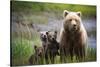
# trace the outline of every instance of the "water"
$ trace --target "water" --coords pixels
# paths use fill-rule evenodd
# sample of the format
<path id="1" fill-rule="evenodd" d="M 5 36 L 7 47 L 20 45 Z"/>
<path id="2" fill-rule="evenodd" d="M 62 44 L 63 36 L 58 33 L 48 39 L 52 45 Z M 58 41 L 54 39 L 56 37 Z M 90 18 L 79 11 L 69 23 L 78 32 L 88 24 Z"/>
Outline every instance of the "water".
<path id="1" fill-rule="evenodd" d="M 96 48 L 96 34 L 92 34 L 95 33 L 96 33 L 96 19 L 92 18 L 93 19 L 89 19 L 85 20 L 84 18 L 83 23 L 88 33 L 88 43 L 89 47 L 94 48 Z"/>

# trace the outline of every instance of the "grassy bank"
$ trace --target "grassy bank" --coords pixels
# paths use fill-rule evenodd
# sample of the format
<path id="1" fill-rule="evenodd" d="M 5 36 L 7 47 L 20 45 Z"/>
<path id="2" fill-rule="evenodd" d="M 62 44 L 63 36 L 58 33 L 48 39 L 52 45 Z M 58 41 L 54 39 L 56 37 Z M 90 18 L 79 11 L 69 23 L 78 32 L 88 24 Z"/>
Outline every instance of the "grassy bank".
<path id="1" fill-rule="evenodd" d="M 30 56 L 34 53 L 34 49 L 32 43 L 33 45 L 33 42 L 31 41 L 24 39 L 15 39 L 12 43 L 12 65 L 29 65 L 29 61 L 28 61 Z M 96 49 L 94 48 L 88 48 L 88 55 L 87 55 L 85 60 L 80 60 L 82 61 L 76 60 L 75 55 L 73 58 L 75 59 L 71 60 L 69 55 L 66 59 L 66 63 L 70 63 L 83 62 L 89 62 L 96 61 Z M 61 63 L 60 60 L 60 56 L 56 56 L 55 60 L 55 64 L 60 64 Z M 45 64 L 46 64 L 45 60 L 41 60 L 40 63 Z M 38 42 L 36 41 L 37 42 L 34 41 L 35 44 L 36 42 L 38 45 Z M 49 63 L 50 64 L 51 64 L 50 60 Z"/>

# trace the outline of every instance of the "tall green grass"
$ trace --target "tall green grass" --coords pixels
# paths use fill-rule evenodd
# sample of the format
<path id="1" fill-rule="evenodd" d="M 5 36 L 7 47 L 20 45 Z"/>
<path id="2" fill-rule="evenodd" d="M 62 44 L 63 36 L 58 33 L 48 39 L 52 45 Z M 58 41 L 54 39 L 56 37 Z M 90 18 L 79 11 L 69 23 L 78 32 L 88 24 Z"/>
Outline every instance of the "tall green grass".
<path id="1" fill-rule="evenodd" d="M 29 40 L 17 38 L 13 40 L 11 47 L 12 49 L 11 48 L 12 52 L 12 65 L 22 65 L 27 63 L 28 61 L 27 62 L 29 55 L 30 57 L 30 53 L 31 55 L 33 50 L 32 48 L 32 45 L 31 45 Z"/>
<path id="2" fill-rule="evenodd" d="M 29 58 L 33 53 L 34 55 L 34 48 L 32 46 L 31 42 L 27 40 L 23 39 L 22 40 L 18 39 L 16 39 L 12 44 L 12 65 L 29 65 L 29 61 L 28 63 Z M 82 62 L 89 62 L 96 61 L 96 49 L 92 48 L 89 48 L 88 50 L 88 54 L 85 59 L 86 60 L 80 60 L 82 61 L 76 60 L 75 56 L 72 58 L 74 58 L 72 61 L 69 55 L 66 59 L 66 64 L 67 63 L 71 63 Z M 65 63 L 65 62 L 60 62 L 60 56 L 56 56 L 55 59 L 54 65 L 55 64 Z M 45 58 L 44 60 L 43 58 L 39 60 L 38 64 L 46 64 Z M 50 58 L 49 60 L 49 64 L 51 64 Z"/>
<path id="3" fill-rule="evenodd" d="M 13 31 L 12 30 L 11 40 L 12 38 L 11 43 L 11 51 L 12 55 L 11 53 L 12 61 L 12 65 L 27 65 L 30 63 L 28 61 L 30 56 L 34 53 L 34 45 L 40 46 L 41 44 L 40 38 L 39 34 L 36 30 L 32 29 L 26 25 L 27 26 L 22 26 L 20 23 L 17 28 L 16 26 L 17 29 Z"/>
<path id="4" fill-rule="evenodd" d="M 32 32 L 31 28 L 28 27 L 28 29 L 25 29 L 29 31 L 24 31 L 20 30 L 16 31 L 19 33 L 16 37 L 16 34 L 14 34 L 12 35 L 11 46 L 12 56 L 11 54 L 12 60 L 11 58 L 12 62 L 12 65 L 29 65 L 29 61 L 28 61 L 31 55 L 35 53 L 34 49 L 34 45 L 37 45 L 38 47 L 41 46 L 41 42 L 40 37 L 38 32 L 34 30 Z M 85 62 L 96 61 L 96 48 L 88 48 L 88 52 L 86 53 L 88 53 L 84 60 L 80 61 L 75 59 L 77 58 L 75 56 L 72 58 L 74 58 L 72 61 L 69 55 L 65 60 L 66 60 L 66 64 L 67 63 L 72 63 L 81 62 Z M 60 56 L 56 56 L 55 59 L 54 65 L 55 64 L 65 63 L 65 62 L 61 62 L 60 60 Z M 43 58 L 41 59 L 40 60 L 38 64 L 46 64 L 45 58 L 44 60 Z M 49 60 L 49 64 L 51 64 L 50 58 Z M 14 33 L 13 31 L 12 33 Z M 25 37 L 26 36 L 28 37 Z"/>
<path id="5" fill-rule="evenodd" d="M 20 33 L 16 36 L 17 35 L 13 32 L 11 33 L 13 33 L 11 42 L 11 46 L 12 56 L 11 54 L 12 59 L 10 60 L 12 60 L 12 64 L 13 66 L 18 65 L 29 65 L 29 61 L 28 61 L 31 55 L 35 53 L 34 49 L 34 45 L 37 45 L 38 47 L 41 46 L 41 42 L 40 37 L 38 32 L 34 30 L 30 30 L 32 29 L 28 27 L 25 29 L 28 31 L 18 30 L 17 29 L 17 33 Z M 86 57 L 85 56 L 85 60 L 79 61 L 78 59 L 77 61 L 75 56 L 72 58 L 74 58 L 72 61 L 70 58 L 70 56 L 69 56 L 65 59 L 66 61 L 66 63 L 72 63 L 81 62 L 85 62 L 96 61 L 96 48 L 88 48 L 88 52 L 86 53 L 88 53 Z M 60 60 L 60 56 L 56 56 L 55 59 L 54 65 L 55 64 L 65 63 L 65 62 L 61 62 Z M 40 60 L 38 64 L 46 64 L 46 62 L 44 58 L 40 59 Z M 50 57 L 49 59 L 49 64 L 51 64 Z M 20 27 L 22 28 L 18 28 L 21 29 L 25 27 Z M 26 36 L 28 37 L 25 37 Z"/>

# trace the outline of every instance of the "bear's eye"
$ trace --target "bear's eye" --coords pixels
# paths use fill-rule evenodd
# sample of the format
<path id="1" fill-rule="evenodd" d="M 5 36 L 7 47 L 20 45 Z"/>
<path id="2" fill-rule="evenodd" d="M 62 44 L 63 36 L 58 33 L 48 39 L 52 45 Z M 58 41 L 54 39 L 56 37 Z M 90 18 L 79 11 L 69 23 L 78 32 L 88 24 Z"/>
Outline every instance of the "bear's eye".
<path id="1" fill-rule="evenodd" d="M 69 19 L 69 21 L 72 21 L 72 19 Z"/>
<path id="2" fill-rule="evenodd" d="M 77 21 L 79 20 L 75 19 L 76 22 L 79 22 Z"/>

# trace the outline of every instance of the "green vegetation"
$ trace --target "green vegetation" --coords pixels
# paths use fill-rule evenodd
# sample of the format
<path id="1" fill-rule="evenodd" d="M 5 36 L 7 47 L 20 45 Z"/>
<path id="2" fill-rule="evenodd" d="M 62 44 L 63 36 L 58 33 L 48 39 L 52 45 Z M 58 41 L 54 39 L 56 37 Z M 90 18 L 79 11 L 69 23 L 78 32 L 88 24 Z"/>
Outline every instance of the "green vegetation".
<path id="1" fill-rule="evenodd" d="M 11 2 L 12 6 L 12 11 L 17 12 L 25 12 L 27 14 L 32 13 L 36 14 L 37 13 L 38 14 L 43 12 L 47 12 L 52 13 L 52 12 L 56 14 L 60 12 L 62 16 L 63 9 L 64 11 L 65 9 L 71 11 L 81 11 L 84 16 L 96 16 L 96 8 L 97 7 L 93 6 L 83 5 L 85 6 L 81 5 L 67 4 L 55 3 L 57 4 L 53 3 L 45 3 L 35 2 L 31 2 L 17 1 L 13 1 Z"/>
<path id="2" fill-rule="evenodd" d="M 32 42 L 28 40 L 22 39 L 19 38 L 18 40 L 18 38 L 16 39 L 12 42 L 12 65 L 29 65 L 29 62 L 28 61 L 30 56 L 34 53 L 34 49 L 32 45 Z M 66 58 L 66 63 L 70 63 L 83 62 L 90 62 L 88 61 L 92 62 L 90 61 L 96 61 L 96 49 L 92 48 L 89 48 L 88 51 L 88 55 L 87 55 L 85 60 L 81 60 L 81 61 L 75 59 L 75 58 L 75 56 L 73 57 L 74 59 L 72 60 L 71 61 L 70 56 Z M 60 60 L 60 56 L 57 56 L 55 59 L 55 64 L 60 64 L 61 63 Z M 41 64 L 46 64 L 45 59 L 43 59 L 38 62 Z M 49 59 L 49 64 L 51 64 L 50 60 Z M 39 43 L 37 42 L 33 41 L 35 42 L 33 43 Z"/>
<path id="3" fill-rule="evenodd" d="M 16 19 L 18 23 L 11 22 L 13 27 L 11 27 L 17 29 L 11 32 L 12 33 L 11 40 L 12 38 L 11 43 L 11 49 L 12 55 L 11 53 L 12 60 L 11 58 L 12 62 L 12 65 L 27 65 L 29 64 L 28 60 L 30 56 L 34 53 L 34 49 L 33 46 L 35 45 L 39 46 L 41 45 L 40 36 L 39 38 L 39 33 L 35 29 L 28 26 L 28 24 L 32 23 L 37 24 L 46 24 L 48 22 L 48 18 L 61 19 L 62 19 L 62 14 L 64 9 L 71 11 L 81 11 L 83 15 L 83 17 L 87 18 L 91 17 L 95 17 L 96 15 L 96 7 L 94 6 L 80 5 L 68 4 L 64 4 L 56 3 L 58 4 L 52 3 L 45 3 L 33 2 L 17 1 L 11 1 L 11 11 L 13 16 L 14 14 L 14 17 L 18 17 Z M 96 61 L 96 48 L 89 48 L 88 51 L 88 55 L 87 55 L 85 60 L 82 60 L 82 62 L 87 61 L 85 62 L 90 61 Z M 79 61 L 75 59 L 75 55 L 73 61 L 70 60 L 70 56 L 66 58 L 67 63 L 72 63 L 79 62 Z M 61 63 L 60 60 L 60 56 L 57 56 L 55 59 L 55 64 L 57 64 Z M 46 64 L 44 60 L 41 60 L 40 63 L 42 64 Z M 26 24 L 25 26 L 21 24 L 22 23 Z M 49 63 L 51 63 L 50 61 Z"/>
<path id="4" fill-rule="evenodd" d="M 26 35 L 25 33 L 25 32 L 20 31 L 22 32 L 18 31 L 20 34 L 16 36 L 13 34 L 12 37 L 11 46 L 12 56 L 11 54 L 12 58 L 12 65 L 25 65 L 29 63 L 28 61 L 30 56 L 34 53 L 34 45 L 40 46 L 41 44 L 40 37 L 39 39 L 39 34 L 35 31 L 32 33 L 33 35 L 32 34 L 30 39 L 30 34 L 28 31 Z M 27 38 L 24 37 L 27 36 Z M 21 35 L 22 35 L 22 36 L 21 37 Z"/>
<path id="5" fill-rule="evenodd" d="M 27 63 L 28 62 L 27 59 L 29 58 L 30 54 L 32 54 L 33 49 L 32 48 L 32 44 L 31 46 L 30 41 L 23 39 L 17 38 L 16 40 L 15 38 L 13 42 L 12 40 L 12 47 L 11 45 L 12 49 L 12 65 L 22 65 Z"/>

